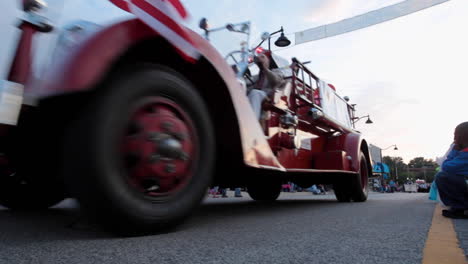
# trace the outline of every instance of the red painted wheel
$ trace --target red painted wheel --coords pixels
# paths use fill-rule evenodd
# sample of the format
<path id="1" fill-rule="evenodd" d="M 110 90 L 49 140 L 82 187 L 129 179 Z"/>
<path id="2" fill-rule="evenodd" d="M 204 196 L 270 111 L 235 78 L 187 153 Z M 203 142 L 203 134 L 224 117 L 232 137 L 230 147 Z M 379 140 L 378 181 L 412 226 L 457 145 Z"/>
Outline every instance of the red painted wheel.
<path id="1" fill-rule="evenodd" d="M 136 104 L 135 110 L 129 121 L 122 143 L 122 156 L 128 176 L 129 184 L 145 195 L 153 197 L 168 195 L 175 193 L 184 187 L 191 178 L 194 168 L 198 161 L 198 138 L 194 122 L 183 108 L 175 102 L 167 98 L 161 97 L 152 97 L 143 99 Z"/>
<path id="2" fill-rule="evenodd" d="M 186 218 L 199 204 L 211 182 L 211 174 L 214 158 L 214 136 L 209 114 L 203 100 L 191 83 L 173 70 L 161 66 L 145 65 L 121 71 L 108 81 L 89 107 L 71 127 L 66 137 L 68 155 L 65 166 L 68 186 L 86 211 L 106 228 L 121 234 L 137 234 L 148 233 L 176 225 Z"/>

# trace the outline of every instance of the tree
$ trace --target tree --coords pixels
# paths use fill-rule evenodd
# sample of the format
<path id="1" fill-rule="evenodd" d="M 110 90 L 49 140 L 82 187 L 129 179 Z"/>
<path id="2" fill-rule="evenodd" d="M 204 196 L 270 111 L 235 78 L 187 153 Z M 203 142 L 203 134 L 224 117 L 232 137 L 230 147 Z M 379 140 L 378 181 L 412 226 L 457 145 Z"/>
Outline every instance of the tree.
<path id="1" fill-rule="evenodd" d="M 407 164 L 411 167 L 416 168 L 422 168 L 424 164 L 424 157 L 417 157 L 410 160 L 411 161 Z"/>
<path id="2" fill-rule="evenodd" d="M 435 169 L 439 166 L 438 165 L 434 160 L 430 159 L 426 159 L 423 157 L 416 157 L 411 160 L 408 164 L 410 169 L 411 171 L 411 175 L 413 180 L 416 179 L 424 179 L 428 182 L 432 182 L 436 173 Z M 411 169 L 415 168 L 413 169 L 420 169 L 418 170 L 411 170 Z"/>
<path id="3" fill-rule="evenodd" d="M 401 177 L 406 174 L 404 172 L 407 166 L 403 161 L 402 157 L 396 157 L 384 156 L 382 160 L 383 162 L 384 163 L 388 165 L 390 169 L 390 178 L 393 179 L 397 179 L 397 181 L 402 182 L 407 179 Z"/>
<path id="4" fill-rule="evenodd" d="M 409 168 L 421 168 L 425 167 L 436 168 L 438 167 L 438 164 L 434 161 L 431 159 L 426 159 L 423 157 L 417 157 L 410 160 L 411 161 L 407 164 L 411 167 Z"/>
<path id="5" fill-rule="evenodd" d="M 408 164 L 404 163 L 402 157 L 395 157 L 385 156 L 382 158 L 382 162 L 388 165 L 390 169 L 390 179 L 394 179 L 401 184 L 408 180 L 414 181 L 417 179 L 424 179 L 428 182 L 432 182 L 436 173 L 435 169 L 439 166 L 437 163 L 431 159 L 426 159 L 423 157 L 416 157 L 411 160 Z"/>

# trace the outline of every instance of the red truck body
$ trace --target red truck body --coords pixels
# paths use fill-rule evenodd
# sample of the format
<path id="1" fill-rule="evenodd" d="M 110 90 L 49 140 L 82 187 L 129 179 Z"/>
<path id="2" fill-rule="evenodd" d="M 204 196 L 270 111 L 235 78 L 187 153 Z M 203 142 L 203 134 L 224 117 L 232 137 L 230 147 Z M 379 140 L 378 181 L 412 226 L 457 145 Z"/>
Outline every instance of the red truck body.
<path id="1" fill-rule="evenodd" d="M 29 79 L 32 37 L 38 30 L 35 25 L 25 21 L 21 27 L 23 32 L 9 76 L 9 81 L 25 85 L 23 101 L 33 101 L 35 106 L 23 106 L 18 126 L 3 125 L 2 147 L 13 138 L 24 150 L 36 146 L 24 142 L 18 134 L 27 135 L 39 127 L 47 127 L 44 135 L 62 139 L 62 134 L 70 134 L 87 144 L 85 133 L 77 134 L 69 131 L 77 127 L 82 115 L 89 102 L 94 102 L 96 117 L 107 99 L 103 99 L 102 105 L 96 98 L 112 97 L 112 84 L 118 86 L 127 79 L 114 83 L 122 69 L 133 69 L 131 65 L 163 65 L 188 82 L 206 107 L 207 120 L 212 124 L 212 131 L 197 129 L 191 133 L 191 129 L 198 126 L 197 118 L 177 100 L 177 94 L 167 99 L 153 99 L 152 104 L 160 111 L 174 106 L 170 114 L 161 118 L 175 123 L 194 140 L 186 144 L 183 140 L 175 141 L 177 131 L 166 133 L 164 129 L 152 128 L 147 122 L 159 123 L 158 118 L 137 117 L 145 128 L 168 140 L 157 139 L 156 150 L 161 150 L 166 145 L 170 155 L 175 151 L 199 153 L 185 162 L 178 161 L 156 170 L 153 165 L 146 165 L 145 170 L 166 175 L 156 179 L 162 183 L 145 187 L 142 208 L 147 201 L 157 200 L 168 207 L 167 219 L 158 211 L 163 209 L 151 207 L 159 218 L 152 221 L 138 217 L 138 213 L 129 213 L 131 205 L 126 200 L 118 201 L 111 190 L 112 180 L 103 190 L 91 186 L 94 179 L 77 179 L 67 180 L 69 176 L 52 166 L 44 166 L 45 170 L 57 172 L 55 179 L 60 178 L 65 187 L 59 192 L 64 196 L 76 196 L 90 212 L 104 217 L 100 212 L 105 206 L 101 204 L 95 206 L 95 199 L 124 205 L 113 210 L 112 215 L 126 216 L 113 230 L 152 230 L 169 222 L 176 222 L 186 216 L 201 198 L 201 192 L 210 185 L 229 187 L 247 187 L 254 200 L 272 200 L 277 199 L 282 182 L 292 181 L 305 188 L 315 184 L 333 184 L 338 201 L 365 201 L 367 197 L 367 178 L 372 172 L 367 144 L 360 133 L 328 116 L 321 107 L 317 84 L 321 80 L 297 60 L 293 60 L 289 68 L 290 76 L 284 76 L 289 87 L 284 91 L 275 94 L 263 104 L 264 117 L 261 124 L 255 116 L 244 91 L 232 68 L 210 43 L 193 31 L 188 32 L 202 55 L 197 62 L 188 62 L 168 41 L 137 19 L 130 19 L 95 31 L 70 49 L 47 72 L 43 81 L 39 82 Z M 54 142 L 55 149 L 61 149 L 60 155 L 44 150 L 45 156 L 54 157 L 61 156 L 54 162 L 78 172 L 83 165 L 94 161 L 82 161 L 81 165 L 71 164 L 76 159 L 99 152 L 99 146 L 94 150 L 84 150 L 72 158 L 68 158 L 68 152 L 74 152 L 80 145 L 71 146 Z M 199 166 L 194 162 L 212 156 L 212 161 L 204 173 L 209 175 L 201 181 L 198 193 L 176 201 L 182 188 L 187 193 L 193 181 L 197 181 Z M 154 189 L 163 186 L 172 170 L 177 174 L 180 168 L 188 168 L 187 183 L 175 185 L 158 194 Z M 31 158 L 21 160 L 22 155 L 6 154 L 3 164 L 16 164 L 13 169 L 8 165 L 8 170 L 22 171 L 21 167 L 26 167 Z M 100 176 L 107 173 L 104 169 L 97 168 L 101 162 L 82 172 Z M 5 196 L 3 204 L 10 207 L 25 206 L 8 200 L 13 198 Z M 207 132 L 214 141 L 213 146 L 203 141 L 205 136 L 201 131 Z M 348 104 L 349 121 L 354 119 L 354 107 Z M 98 128 L 98 122 L 107 122 L 105 117 L 99 121 L 87 123 Z M 141 148 L 153 148 L 153 143 L 141 143 Z M 175 159 L 174 155 L 162 157 L 164 161 Z M 101 132 L 96 128 L 88 139 Z M 0 199 L 6 191 L 0 187 Z M 5 147 L 4 153 L 11 151 L 12 147 Z M 120 189 L 117 196 L 126 197 Z M 86 195 L 82 194 L 86 188 L 90 188 Z M 178 205 L 170 204 L 173 199 Z M 142 177 L 141 172 L 134 177 Z M 173 207 L 181 207 L 178 212 Z M 169 165 L 175 167 L 168 171 Z"/>
<path id="2" fill-rule="evenodd" d="M 358 132 L 342 127 L 330 120 L 323 120 L 316 123 L 308 115 L 308 108 L 295 103 L 294 95 L 281 99 L 278 109 L 291 109 L 300 116 L 299 130 L 315 135 L 311 142 L 311 150 L 297 150 L 280 147 L 280 136 L 266 140 L 264 132 L 259 123 L 254 116 L 246 96 L 241 89 L 232 68 L 211 44 L 195 32 L 191 32 L 193 38 L 196 42 L 203 58 L 194 65 L 184 61 L 180 58 L 174 58 L 180 65 L 174 67 L 187 68 L 199 67 L 213 70 L 215 76 L 211 77 L 222 81 L 224 87 L 215 87 L 215 83 L 211 84 L 207 83 L 206 89 L 215 94 L 217 89 L 226 89 L 228 93 L 228 98 L 224 98 L 235 111 L 235 117 L 229 118 L 232 122 L 231 127 L 239 131 L 240 138 L 231 138 L 241 146 L 244 163 L 248 166 L 286 171 L 290 170 L 297 172 L 301 169 L 309 169 L 309 172 L 327 173 L 329 170 L 347 172 L 358 172 L 359 167 L 358 160 L 360 148 L 367 148 L 366 143 Z M 39 87 L 33 84 L 25 89 L 26 93 L 33 97 L 42 98 L 92 89 L 102 80 L 115 64 L 120 62 L 133 49 L 146 42 L 163 42 L 161 50 L 171 48 L 159 35 L 137 19 L 125 21 L 104 29 L 97 33 L 79 46 L 65 60 L 65 64 L 57 64 L 57 68 L 51 69 L 45 81 L 40 83 Z M 279 116 L 282 114 L 273 112 L 269 127 L 274 127 L 279 130 Z M 317 128 L 318 123 L 331 128 L 327 132 Z M 300 78 L 291 76 L 290 81 L 294 83 L 301 83 Z M 341 136 L 329 137 L 330 133 L 335 131 L 340 132 Z M 152 51 L 146 49 L 143 53 L 150 59 Z M 319 80 L 314 74 L 304 68 L 307 74 Z M 173 57 L 178 55 L 176 49 L 171 49 Z M 154 54 L 160 53 L 156 47 L 152 47 Z M 188 76 L 189 79 L 194 79 L 198 76 Z M 225 112 L 224 108 L 214 110 Z M 345 158 L 350 155 L 351 159 Z M 224 136 L 230 137 L 228 133 Z"/>

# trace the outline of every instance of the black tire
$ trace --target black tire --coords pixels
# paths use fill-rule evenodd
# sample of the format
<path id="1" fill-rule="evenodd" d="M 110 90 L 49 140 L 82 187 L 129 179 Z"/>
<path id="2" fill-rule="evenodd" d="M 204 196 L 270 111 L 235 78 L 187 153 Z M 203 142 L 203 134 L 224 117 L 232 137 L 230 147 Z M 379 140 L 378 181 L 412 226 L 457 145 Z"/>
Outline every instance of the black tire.
<path id="1" fill-rule="evenodd" d="M 262 181 L 254 181 L 247 185 L 247 191 L 249 195 L 253 200 L 263 202 L 271 202 L 276 200 L 279 196 L 281 192 L 281 182 L 271 178 L 267 178 Z"/>
<path id="2" fill-rule="evenodd" d="M 349 179 L 346 177 L 349 177 L 349 175 L 343 175 L 342 177 L 343 179 L 339 182 L 333 184 L 333 187 L 334 193 L 336 197 L 339 202 L 350 202 L 351 200 L 351 192 L 349 188 Z"/>
<path id="3" fill-rule="evenodd" d="M 360 163 L 359 174 L 352 178 L 351 187 L 351 199 L 356 202 L 363 202 L 367 200 L 368 194 L 368 182 L 369 170 L 367 161 L 366 157 L 362 151 L 359 158 Z"/>
<path id="4" fill-rule="evenodd" d="M 121 71 L 108 80 L 82 115 L 68 130 L 65 147 L 68 152 L 64 167 L 69 188 L 86 212 L 110 231 L 124 235 L 137 235 L 151 233 L 177 225 L 189 215 L 200 203 L 210 183 L 214 159 L 215 143 L 213 129 L 207 109 L 201 97 L 192 85 L 178 73 L 166 67 L 154 65 L 142 65 Z M 178 190 L 153 196 L 149 195 L 155 192 L 147 190 L 143 193 L 130 183 L 131 173 L 125 168 L 124 159 L 119 153 L 120 139 L 126 134 L 135 102 L 156 97 L 172 102 L 185 111 L 192 122 L 196 139 L 188 144 L 195 144 L 195 158 L 190 161 L 191 176 Z M 155 124 L 149 121 L 143 124 Z M 143 164 L 144 160 L 137 164 Z"/>
<path id="5" fill-rule="evenodd" d="M 363 152 L 361 152 L 359 158 L 360 164 L 359 173 L 354 175 L 343 175 L 341 180 L 333 184 L 334 193 L 336 197 L 339 202 L 349 202 L 353 201 L 358 202 L 363 202 L 367 200 L 368 194 L 368 178 L 369 172 L 367 164 L 367 160 Z"/>

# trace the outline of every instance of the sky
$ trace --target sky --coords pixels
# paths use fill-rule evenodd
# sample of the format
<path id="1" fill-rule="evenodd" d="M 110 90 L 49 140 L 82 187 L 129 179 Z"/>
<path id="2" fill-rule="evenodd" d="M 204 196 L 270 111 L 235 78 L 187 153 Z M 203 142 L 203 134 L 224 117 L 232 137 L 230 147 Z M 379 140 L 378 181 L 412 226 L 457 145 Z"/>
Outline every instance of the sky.
<path id="1" fill-rule="evenodd" d="M 340 95 L 350 97 L 352 103 L 357 104 L 357 114 L 361 116 L 369 114 L 374 123 L 370 125 L 365 124 L 365 119 L 357 123 L 357 129 L 363 133 L 368 142 L 383 148 L 396 144 L 399 150 L 395 151 L 391 147 L 382 154 L 403 157 L 406 162 L 415 157 L 433 158 L 443 155 L 453 139 L 453 130 L 456 125 L 468 120 L 467 111 L 468 88 L 465 81 L 468 67 L 468 37 L 464 26 L 468 25 L 468 0 L 452 0 L 451 1 L 411 15 L 343 35 L 277 50 L 276 53 L 286 58 L 295 57 L 303 61 L 312 61 L 308 66 L 315 74 L 333 84 Z M 245 1 L 235 0 L 181 0 L 191 14 L 189 26 L 198 32 L 198 20 L 205 16 L 212 27 L 238 22 L 252 21 L 251 46 L 259 42 L 261 32 L 273 32 L 283 26 L 288 37 L 293 40 L 293 33 L 310 28 L 334 22 L 402 1 L 400 0 L 372 0 L 360 1 L 338 0 L 297 0 L 291 1 L 269 0 Z M 47 14 L 59 25 L 81 18 L 101 24 L 109 24 L 130 17 L 104 0 L 49 0 L 51 8 Z M 15 1 L 1 1 L 0 6 L 6 15 L 0 16 L 0 33 L 3 37 L 0 43 L 0 74 L 4 77 L 7 71 L 18 32 L 14 27 L 17 17 L 22 15 Z M 223 54 L 238 49 L 243 36 L 221 31 L 210 36 L 212 43 Z M 53 35 L 38 38 L 35 70 L 40 72 L 53 46 Z"/>

